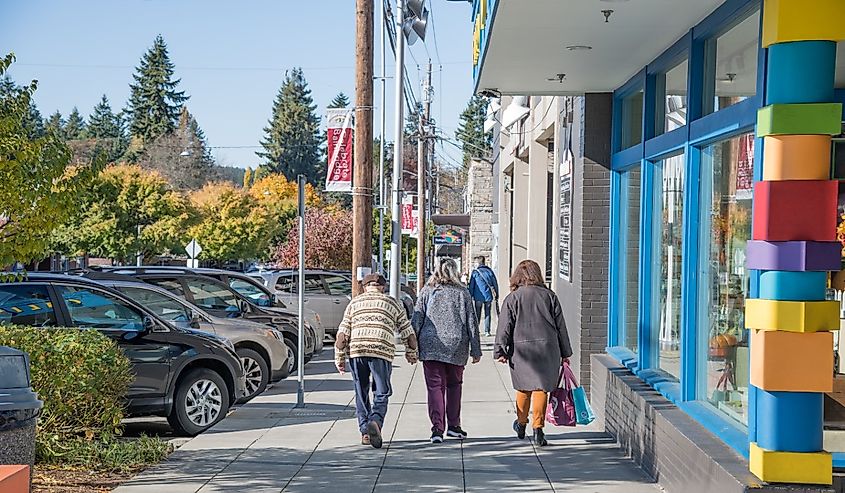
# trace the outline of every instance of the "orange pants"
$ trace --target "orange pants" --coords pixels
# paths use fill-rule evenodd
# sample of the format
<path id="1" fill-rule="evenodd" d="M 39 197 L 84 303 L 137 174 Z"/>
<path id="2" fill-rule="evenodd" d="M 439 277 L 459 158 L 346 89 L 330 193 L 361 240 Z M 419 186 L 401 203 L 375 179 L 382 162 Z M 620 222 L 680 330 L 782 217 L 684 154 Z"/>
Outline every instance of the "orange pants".
<path id="1" fill-rule="evenodd" d="M 544 423 L 548 399 L 548 393 L 541 390 L 529 391 L 524 391 L 518 390 L 516 393 L 516 399 L 517 419 L 520 424 L 527 425 L 528 421 L 529 405 L 532 412 L 532 427 L 535 429 L 544 427 Z"/>

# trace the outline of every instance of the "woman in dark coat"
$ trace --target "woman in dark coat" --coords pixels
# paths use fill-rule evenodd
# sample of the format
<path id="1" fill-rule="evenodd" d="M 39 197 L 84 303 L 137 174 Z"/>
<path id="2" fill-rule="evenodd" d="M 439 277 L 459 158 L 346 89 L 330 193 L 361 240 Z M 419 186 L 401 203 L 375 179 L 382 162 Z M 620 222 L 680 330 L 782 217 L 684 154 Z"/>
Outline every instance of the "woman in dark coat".
<path id="1" fill-rule="evenodd" d="M 519 439 L 524 439 L 528 420 L 529 407 L 532 408 L 532 424 L 535 442 L 540 446 L 547 445 L 543 430 L 548 394 L 559 385 L 560 366 L 572 355 L 572 351 L 560 303 L 555 293 L 545 287 L 542 273 L 538 264 L 530 260 L 524 260 L 515 269 L 510 280 L 511 293 L 505 298 L 499 318 L 498 327 L 493 357 L 502 363 L 509 363 L 513 386 L 516 391 L 517 420 L 512 424 Z"/>

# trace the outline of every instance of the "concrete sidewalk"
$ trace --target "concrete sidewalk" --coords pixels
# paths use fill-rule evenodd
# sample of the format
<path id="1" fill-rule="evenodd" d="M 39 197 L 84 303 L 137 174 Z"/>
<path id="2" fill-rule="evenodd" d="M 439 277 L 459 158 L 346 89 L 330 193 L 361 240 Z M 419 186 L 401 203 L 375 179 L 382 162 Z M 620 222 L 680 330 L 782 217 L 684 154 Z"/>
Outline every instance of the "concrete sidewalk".
<path id="1" fill-rule="evenodd" d="M 380 450 L 361 445 L 355 417 L 351 376 L 336 373 L 330 348 L 307 366 L 306 409 L 292 409 L 296 399 L 296 380 L 286 380 L 237 410 L 210 431 L 187 442 L 164 463 L 137 476 L 115 491 L 119 493 L 224 492 L 305 492 L 329 490 L 348 492 L 570 491 L 575 492 L 632 493 L 661 491 L 648 476 L 622 455 L 610 437 L 593 425 L 573 429 L 546 427 L 550 446 L 536 449 L 530 440 L 518 441 L 511 428 L 515 416 L 508 367 L 492 362 L 490 346 L 486 345 L 482 362 L 468 367 L 465 373 L 462 424 L 469 434 L 468 440 L 447 439 L 443 444 L 431 445 L 422 365 L 409 366 L 400 356 L 395 359 L 393 378 L 394 392 L 383 432 L 386 444 Z"/>

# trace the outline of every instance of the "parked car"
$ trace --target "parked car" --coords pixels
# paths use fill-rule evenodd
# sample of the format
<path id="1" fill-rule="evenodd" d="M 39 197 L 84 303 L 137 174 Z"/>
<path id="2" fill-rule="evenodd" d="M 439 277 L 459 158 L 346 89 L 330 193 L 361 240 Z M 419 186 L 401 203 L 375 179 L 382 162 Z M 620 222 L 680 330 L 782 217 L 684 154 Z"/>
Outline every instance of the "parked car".
<path id="1" fill-rule="evenodd" d="M 159 287 L 130 277 L 107 273 L 92 272 L 85 276 L 122 293 L 137 303 L 152 311 L 161 318 L 178 327 L 198 329 L 225 337 L 232 342 L 243 367 L 246 381 L 246 394 L 242 401 L 248 401 L 265 390 L 268 384 L 284 379 L 294 370 L 289 363 L 293 360 L 292 356 L 296 349 L 289 341 L 285 341 L 283 334 L 270 326 L 243 319 L 216 317 Z"/>
<path id="2" fill-rule="evenodd" d="M 286 304 L 260 281 L 246 274 L 219 269 L 203 268 L 198 268 L 191 271 L 217 279 L 229 285 L 243 296 L 248 298 L 257 305 L 272 311 L 278 311 L 298 318 L 297 303 Z M 320 315 L 313 310 L 306 307 L 304 311 L 305 321 L 313 327 L 316 333 L 315 344 L 315 353 L 319 353 L 323 350 L 326 331 Z"/>
<path id="3" fill-rule="evenodd" d="M 304 303 L 305 307 L 314 311 L 319 315 L 325 329 L 330 335 L 335 336 L 347 305 L 351 299 L 352 287 L 351 277 L 327 271 L 307 269 L 305 273 Z M 261 279 L 265 287 L 271 290 L 275 296 L 288 306 L 295 306 L 298 302 L 298 270 L 286 269 L 252 272 L 248 274 L 254 278 Z"/>
<path id="4" fill-rule="evenodd" d="M 231 342 L 224 338 L 207 332 L 178 327 L 158 317 L 153 311 L 138 304 L 123 294 L 88 279 L 58 274 L 30 274 L 26 279 L 0 284 L 0 322 L 39 327 L 74 327 L 95 329 L 116 341 L 132 364 L 135 377 L 127 393 L 127 413 L 132 416 L 151 415 L 165 416 L 178 434 L 197 435 L 226 417 L 231 404 L 245 396 L 245 379 L 240 361 Z"/>
<path id="5" fill-rule="evenodd" d="M 150 266 L 146 267 L 103 267 L 98 270 L 120 274 L 129 275 L 160 287 L 213 315 L 223 318 L 244 319 L 270 325 L 283 332 L 285 340 L 291 342 L 294 348 L 298 343 L 298 321 L 296 316 L 258 306 L 225 283 L 219 280 L 183 269 Z M 316 333 L 310 325 L 306 323 L 304 344 L 305 362 L 309 361 L 314 353 Z M 288 355 L 293 357 L 292 368 L 298 368 L 297 351 Z"/>

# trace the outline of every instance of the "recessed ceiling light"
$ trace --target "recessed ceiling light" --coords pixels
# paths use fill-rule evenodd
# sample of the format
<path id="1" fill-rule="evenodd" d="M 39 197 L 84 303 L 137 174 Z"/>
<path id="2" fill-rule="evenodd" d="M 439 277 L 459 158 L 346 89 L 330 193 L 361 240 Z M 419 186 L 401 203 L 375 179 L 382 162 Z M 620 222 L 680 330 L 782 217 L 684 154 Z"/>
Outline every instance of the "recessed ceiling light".
<path id="1" fill-rule="evenodd" d="M 566 49 L 572 51 L 588 51 L 593 49 L 592 46 L 582 45 L 569 45 L 571 46 L 566 46 Z"/>

